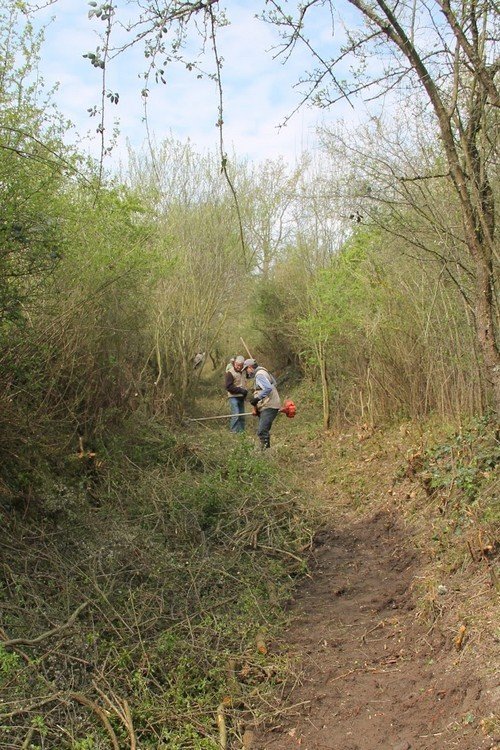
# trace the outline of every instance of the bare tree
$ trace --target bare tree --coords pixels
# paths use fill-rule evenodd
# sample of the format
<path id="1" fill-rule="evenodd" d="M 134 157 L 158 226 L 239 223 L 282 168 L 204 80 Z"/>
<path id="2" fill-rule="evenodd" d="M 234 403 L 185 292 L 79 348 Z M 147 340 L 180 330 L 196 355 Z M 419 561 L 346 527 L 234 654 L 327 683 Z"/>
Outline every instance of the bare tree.
<path id="1" fill-rule="evenodd" d="M 304 162 L 290 169 L 283 159 L 267 160 L 267 161 L 252 170 L 245 180 L 239 180 L 238 189 L 245 194 L 245 221 L 249 245 L 251 250 L 251 265 L 256 266 L 264 280 L 268 280 L 271 267 L 292 237 L 293 225 L 293 205 L 297 198 L 299 177 L 304 168 Z"/>
<path id="2" fill-rule="evenodd" d="M 152 272 L 155 279 L 150 299 L 153 312 L 150 332 L 153 343 L 152 357 L 156 377 L 154 390 L 158 393 L 169 390 L 176 394 L 176 403 L 168 406 L 181 411 L 198 375 L 193 368 L 193 358 L 197 352 L 211 351 L 218 342 L 233 300 L 241 293 L 241 278 L 245 265 L 231 201 L 220 179 L 216 156 L 212 154 L 199 155 L 191 147 L 169 139 L 149 154 L 131 154 L 131 170 L 129 179 L 145 205 L 153 212 L 156 230 L 149 240 L 158 256 L 158 265 Z"/>

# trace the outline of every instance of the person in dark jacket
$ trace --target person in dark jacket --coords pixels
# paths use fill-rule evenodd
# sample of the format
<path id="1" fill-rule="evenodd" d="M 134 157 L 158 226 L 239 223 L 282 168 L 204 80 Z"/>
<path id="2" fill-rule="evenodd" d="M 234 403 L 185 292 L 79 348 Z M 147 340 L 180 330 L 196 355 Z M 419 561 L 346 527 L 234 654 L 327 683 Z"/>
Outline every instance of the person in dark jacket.
<path id="1" fill-rule="evenodd" d="M 230 368 L 226 369 L 225 378 L 225 385 L 229 401 L 230 411 L 233 416 L 230 418 L 230 431 L 236 433 L 240 433 L 244 431 L 245 427 L 245 417 L 241 416 L 245 410 L 244 402 L 248 392 L 246 385 L 246 376 L 243 371 L 244 357 L 238 354 Z"/>
<path id="2" fill-rule="evenodd" d="M 281 408 L 281 401 L 276 386 L 276 379 L 265 368 L 261 366 L 253 359 L 246 359 L 243 364 L 243 369 L 248 379 L 255 378 L 253 398 L 249 401 L 254 410 L 254 414 L 260 417 L 257 432 L 262 449 L 266 449 L 270 447 L 270 433 L 271 427 Z"/>

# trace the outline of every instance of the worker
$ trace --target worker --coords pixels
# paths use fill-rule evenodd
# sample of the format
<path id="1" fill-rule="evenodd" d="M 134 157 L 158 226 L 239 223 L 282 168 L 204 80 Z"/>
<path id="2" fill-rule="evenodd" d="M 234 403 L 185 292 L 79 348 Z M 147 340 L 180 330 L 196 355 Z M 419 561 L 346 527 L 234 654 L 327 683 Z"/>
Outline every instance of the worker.
<path id="1" fill-rule="evenodd" d="M 253 408 L 253 413 L 259 417 L 257 432 L 262 450 L 270 448 L 270 432 L 272 425 L 280 410 L 281 406 L 280 398 L 278 393 L 274 376 L 267 371 L 264 367 L 258 365 L 255 359 L 251 358 L 245 360 L 243 364 L 243 369 L 248 379 L 255 378 L 253 398 L 249 401 Z"/>
<path id="2" fill-rule="evenodd" d="M 225 385 L 229 401 L 230 409 L 232 416 L 230 420 L 230 431 L 234 433 L 242 433 L 245 429 L 245 417 L 243 416 L 245 408 L 243 404 L 248 393 L 246 386 L 246 377 L 243 371 L 244 358 L 241 354 L 234 358 L 234 361 L 229 369 L 226 369 L 225 378 Z"/>
<path id="3" fill-rule="evenodd" d="M 197 352 L 195 356 L 193 358 L 193 369 L 196 369 L 202 366 L 205 360 L 206 352 Z"/>

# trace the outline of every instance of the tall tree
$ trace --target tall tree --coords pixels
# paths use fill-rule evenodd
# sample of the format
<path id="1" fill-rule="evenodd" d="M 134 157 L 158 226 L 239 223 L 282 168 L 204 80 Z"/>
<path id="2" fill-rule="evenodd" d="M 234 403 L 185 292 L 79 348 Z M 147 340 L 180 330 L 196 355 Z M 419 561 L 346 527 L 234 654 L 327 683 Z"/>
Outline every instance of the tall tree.
<path id="1" fill-rule="evenodd" d="M 239 192 L 246 196 L 245 207 L 245 225 L 248 244 L 251 250 L 250 266 L 256 266 L 264 280 L 268 280 L 271 267 L 292 237 L 293 223 L 293 205 L 297 198 L 298 182 L 305 165 L 301 163 L 292 169 L 281 158 L 267 161 L 251 170 L 247 178 L 236 182 Z"/>
<path id="2" fill-rule="evenodd" d="M 385 0 L 347 0 L 360 12 L 364 30 L 346 29 L 347 42 L 335 57 L 330 56 L 309 40 L 306 27 L 307 16 L 315 10 L 328 8 L 333 18 L 337 10 L 332 0 L 315 0 L 299 5 L 295 18 L 277 2 L 270 0 L 269 20 L 278 25 L 283 35 L 283 52 L 289 54 L 298 43 L 305 43 L 318 64 L 307 78 L 309 86 L 303 98 L 324 106 L 369 91 L 371 96 L 381 95 L 396 87 L 406 85 L 425 93 L 437 123 L 447 162 L 446 172 L 459 202 L 467 247 L 473 262 L 475 277 L 475 326 L 484 365 L 485 377 L 492 390 L 495 409 L 500 415 L 500 351 L 498 326 L 495 320 L 495 280 L 499 262 L 495 221 L 496 212 L 493 171 L 498 150 L 498 115 L 500 99 L 496 77 L 499 72 L 497 10 L 493 2 L 434 0 L 430 2 L 401 2 L 388 4 Z M 336 74 L 350 57 L 355 62 L 357 74 L 346 81 L 340 82 Z M 367 60 L 376 55 L 384 66 L 376 65 L 372 75 Z"/>

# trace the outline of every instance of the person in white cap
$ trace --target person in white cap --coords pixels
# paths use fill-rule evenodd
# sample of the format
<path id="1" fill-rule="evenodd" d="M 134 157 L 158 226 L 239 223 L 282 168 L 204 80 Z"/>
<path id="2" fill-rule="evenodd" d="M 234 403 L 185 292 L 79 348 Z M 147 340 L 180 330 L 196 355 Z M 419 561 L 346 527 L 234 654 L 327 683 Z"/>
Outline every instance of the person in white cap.
<path id="1" fill-rule="evenodd" d="M 238 354 L 235 358 L 230 368 L 225 371 L 225 385 L 229 401 L 230 411 L 233 416 L 230 418 L 230 431 L 236 433 L 240 433 L 244 431 L 245 427 L 245 417 L 241 416 L 245 410 L 244 404 L 248 391 L 246 387 L 246 377 L 243 371 L 244 357 Z"/>
<path id="2" fill-rule="evenodd" d="M 261 445 L 262 449 L 266 449 L 270 447 L 270 433 L 271 427 L 281 408 L 281 403 L 276 384 L 276 380 L 273 375 L 251 358 L 244 361 L 243 368 L 247 378 L 255 378 L 254 391 L 253 397 L 250 401 L 256 415 L 260 417 L 257 432 Z"/>
<path id="3" fill-rule="evenodd" d="M 193 369 L 196 369 L 203 365 L 203 364 L 205 360 L 206 353 L 204 352 L 197 352 L 193 359 Z"/>

